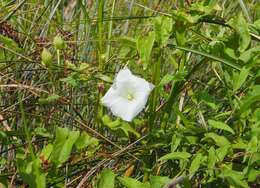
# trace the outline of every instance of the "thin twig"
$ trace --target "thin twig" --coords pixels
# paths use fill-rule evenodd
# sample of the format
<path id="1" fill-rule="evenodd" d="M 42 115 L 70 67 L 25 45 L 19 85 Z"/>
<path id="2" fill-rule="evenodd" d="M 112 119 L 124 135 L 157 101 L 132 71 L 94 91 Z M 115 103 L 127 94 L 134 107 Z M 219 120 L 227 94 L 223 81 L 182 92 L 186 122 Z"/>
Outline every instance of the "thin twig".
<path id="1" fill-rule="evenodd" d="M 105 159 L 103 160 L 99 163 L 91 170 L 85 175 L 78 185 L 77 188 L 81 188 L 85 183 L 90 176 L 94 173 L 95 173 L 95 171 L 108 161 L 111 159 Z M 113 158 L 119 155 L 125 151 L 126 150 L 130 148 L 134 145 L 139 142 L 147 136 L 146 134 L 145 136 L 144 136 L 132 143 L 126 147 L 121 149 L 122 150 L 119 150 L 111 155 L 112 159 Z"/>
<path id="2" fill-rule="evenodd" d="M 0 88 L 15 88 L 26 89 L 30 90 L 33 94 L 38 95 L 38 94 L 33 91 L 36 91 L 40 93 L 45 93 L 49 94 L 49 92 L 38 88 L 36 88 L 32 86 L 20 84 L 2 84 L 4 85 L 0 85 Z"/>

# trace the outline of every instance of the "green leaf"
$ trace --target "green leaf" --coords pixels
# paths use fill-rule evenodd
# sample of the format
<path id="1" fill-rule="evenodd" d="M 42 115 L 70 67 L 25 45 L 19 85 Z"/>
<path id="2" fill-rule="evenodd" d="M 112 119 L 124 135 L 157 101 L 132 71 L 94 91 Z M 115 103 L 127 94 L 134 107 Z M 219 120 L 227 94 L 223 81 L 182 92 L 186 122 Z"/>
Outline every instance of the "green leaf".
<path id="1" fill-rule="evenodd" d="M 248 50 L 244 52 L 240 55 L 239 60 L 243 61 L 243 62 L 247 63 L 253 58 L 258 55 L 259 57 L 260 53 L 260 46 L 255 46 L 257 47 L 251 48 Z"/>
<path id="2" fill-rule="evenodd" d="M 108 83 L 113 83 L 113 79 L 112 81 L 111 77 L 108 76 L 103 74 L 98 74 L 95 76 L 99 79 L 104 81 Z"/>
<path id="3" fill-rule="evenodd" d="M 239 75 L 237 74 L 234 75 L 233 80 L 233 92 L 237 91 L 242 85 L 246 80 L 249 74 L 250 69 L 245 67 L 244 67 L 240 70 L 240 74 Z"/>
<path id="4" fill-rule="evenodd" d="M 179 72 L 175 74 L 171 75 L 172 74 L 167 74 L 163 77 L 158 85 L 158 86 L 162 86 L 172 81 L 180 81 L 184 80 L 186 75 L 187 75 L 187 71 L 183 71 Z"/>
<path id="5" fill-rule="evenodd" d="M 161 80 L 158 86 L 162 86 L 166 84 L 167 84 L 173 80 L 174 76 L 170 74 L 166 74 Z"/>
<path id="6" fill-rule="evenodd" d="M 241 139 L 240 138 L 237 142 L 237 143 L 232 144 L 232 148 L 235 149 L 246 149 L 247 148 L 247 144 Z"/>
<path id="7" fill-rule="evenodd" d="M 239 37 L 239 50 L 240 52 L 244 52 L 248 47 L 251 41 L 251 39 L 250 35 L 247 21 L 246 21 L 241 13 L 237 16 L 235 16 L 227 23 L 233 28 L 234 28 L 237 33 Z"/>
<path id="8" fill-rule="evenodd" d="M 114 121 L 113 121 L 109 118 L 110 117 L 106 115 L 102 117 L 102 120 L 105 126 L 109 127 L 111 130 L 115 131 L 119 131 L 119 130 L 123 131 L 124 134 L 128 137 L 129 137 L 129 132 L 133 133 L 133 134 L 137 136 L 135 137 L 140 137 L 140 135 L 136 130 L 135 132 L 135 128 L 134 130 L 129 123 L 120 121 L 120 119 L 118 119 Z"/>
<path id="9" fill-rule="evenodd" d="M 255 163 L 255 162 L 258 163 L 260 162 L 260 153 L 259 152 L 257 153 L 253 153 L 251 156 L 250 163 L 251 165 Z M 249 144 L 249 146 L 250 146 L 250 145 Z"/>
<path id="10" fill-rule="evenodd" d="M 212 120 L 208 120 L 209 126 L 213 128 L 219 129 L 229 132 L 233 134 L 235 134 L 235 131 L 234 133 L 233 129 L 223 122 Z"/>
<path id="11" fill-rule="evenodd" d="M 75 145 L 77 148 L 78 149 L 82 149 L 88 147 L 96 147 L 100 144 L 99 143 L 98 139 L 95 138 L 90 136 L 85 132 L 81 134 L 78 138 L 75 143 Z"/>
<path id="12" fill-rule="evenodd" d="M 225 54 L 229 56 L 231 58 L 235 60 L 238 60 L 237 54 L 236 53 L 235 48 L 233 48 L 225 47 L 224 50 Z"/>
<path id="13" fill-rule="evenodd" d="M 219 10 L 220 8 L 217 3 L 219 1 L 213 0 L 209 0 L 211 1 L 205 1 L 204 3 L 204 1 L 200 3 L 195 3 L 191 4 L 191 6 L 190 10 L 194 12 L 199 12 L 200 16 L 201 14 L 205 16 L 209 14 L 213 11 L 215 10 Z"/>
<path id="14" fill-rule="evenodd" d="M 185 21 L 183 22 L 179 20 L 175 22 L 177 23 L 173 25 L 175 25 L 174 32 L 175 30 L 175 34 L 176 42 L 179 46 L 184 46 L 187 40 L 186 36 L 188 24 L 185 24 Z"/>
<path id="15" fill-rule="evenodd" d="M 221 147 L 216 150 L 216 154 L 218 159 L 219 162 L 220 160 L 220 162 L 224 160 L 225 156 L 227 155 L 231 148 L 231 146 L 230 145 L 226 145 L 226 146 Z"/>
<path id="16" fill-rule="evenodd" d="M 215 151 L 214 147 L 210 147 L 210 149 L 208 151 L 209 155 L 208 153 L 208 162 L 207 166 L 210 171 L 213 172 L 213 170 L 217 161 L 216 149 Z"/>
<path id="17" fill-rule="evenodd" d="M 116 175 L 115 176 L 114 172 L 108 169 L 106 169 L 102 171 L 100 177 L 97 188 L 114 188 L 114 184 Z"/>
<path id="18" fill-rule="evenodd" d="M 200 165 L 203 161 L 202 162 L 203 157 L 201 153 L 198 153 L 198 155 L 197 153 L 191 163 L 189 170 L 189 173 L 193 176 L 194 173 L 199 169 Z"/>
<path id="19" fill-rule="evenodd" d="M 19 48 L 19 45 L 12 39 L 7 37 L 0 34 L 0 43 L 2 43 L 9 48 L 19 52 L 23 49 Z"/>
<path id="20" fill-rule="evenodd" d="M 42 172 L 41 167 L 41 163 L 40 159 L 37 158 L 33 160 L 25 159 L 23 157 L 21 158 L 19 157 L 23 155 L 17 155 L 17 167 L 19 175 L 22 177 L 23 181 L 27 183 L 30 186 L 28 187 L 37 188 L 45 188 L 46 186 L 46 178 L 44 172 Z"/>
<path id="21" fill-rule="evenodd" d="M 51 95 L 46 98 L 39 98 L 38 102 L 41 104 L 47 104 L 55 102 L 59 100 L 60 98 L 60 96 L 56 94 L 53 94 Z"/>
<path id="22" fill-rule="evenodd" d="M 0 130 L 0 139 L 3 139 L 7 137 L 6 133 L 5 132 Z"/>
<path id="23" fill-rule="evenodd" d="M 179 136 L 175 135 L 172 136 L 171 148 L 171 152 L 173 152 L 177 149 L 181 142 L 181 138 Z"/>
<path id="24" fill-rule="evenodd" d="M 197 96 L 199 100 L 200 100 L 213 109 L 216 110 L 218 109 L 218 105 L 216 103 L 218 102 L 206 91 L 198 91 L 196 95 L 196 98 Z"/>
<path id="25" fill-rule="evenodd" d="M 76 70 L 81 71 L 83 71 L 88 68 L 89 68 L 90 65 L 87 63 L 80 63 L 79 68 Z"/>
<path id="26" fill-rule="evenodd" d="M 51 144 L 49 144 L 43 148 L 39 156 L 44 158 L 44 160 L 48 160 L 53 150 L 53 145 Z"/>
<path id="27" fill-rule="evenodd" d="M 159 161 L 166 160 L 182 159 L 186 160 L 191 157 L 191 154 L 187 152 L 174 152 L 167 154 L 163 156 L 160 158 L 159 157 Z"/>
<path id="28" fill-rule="evenodd" d="M 79 136 L 79 131 L 71 131 L 67 128 L 62 128 L 58 127 L 56 133 L 56 137 L 53 146 L 53 151 L 51 155 L 51 161 L 58 165 L 68 160 L 69 157 L 73 146 Z"/>
<path id="29" fill-rule="evenodd" d="M 209 138 L 213 139 L 217 146 L 221 147 L 223 146 L 230 145 L 230 143 L 227 138 L 223 137 L 225 136 L 220 136 L 216 134 L 211 132 L 212 133 L 207 133 L 205 134 L 205 138 L 202 140 L 206 139 L 210 139 Z"/>
<path id="30" fill-rule="evenodd" d="M 256 136 L 252 136 L 248 144 L 247 151 L 247 152 L 251 153 L 255 153 L 259 150 L 258 139 Z"/>
<path id="31" fill-rule="evenodd" d="M 136 46 L 136 39 L 130 37 L 124 36 L 118 38 L 119 42 L 125 46 L 132 48 L 134 48 L 135 50 Z"/>
<path id="32" fill-rule="evenodd" d="M 257 108 L 254 113 L 253 116 L 253 117 L 255 121 L 256 122 L 260 122 L 260 108 Z M 259 128 L 260 128 L 260 127 L 259 126 Z"/>
<path id="33" fill-rule="evenodd" d="M 122 184 L 127 188 L 150 188 L 150 187 L 149 183 L 143 183 L 135 179 L 127 177 L 120 177 L 118 178 L 121 183 Z"/>
<path id="34" fill-rule="evenodd" d="M 257 181 L 256 180 L 258 176 L 259 178 L 260 174 L 260 170 L 255 169 L 251 167 L 250 166 L 248 173 L 247 177 L 248 175 L 248 181 L 251 182 Z"/>
<path id="35" fill-rule="evenodd" d="M 201 16 L 199 15 L 192 15 L 187 13 L 183 10 L 172 10 L 173 18 L 178 21 L 186 23 L 194 24 L 194 23 L 198 22 L 198 21 Z"/>
<path id="36" fill-rule="evenodd" d="M 140 56 L 141 60 L 141 61 L 143 64 L 143 68 L 146 70 L 150 62 L 151 54 L 155 38 L 155 36 L 154 32 L 150 32 L 148 36 L 144 37 L 139 37 L 137 40 L 137 44 L 136 42 L 138 52 Z"/>
<path id="37" fill-rule="evenodd" d="M 161 188 L 168 183 L 171 179 L 165 176 L 150 176 L 149 179 L 150 179 L 150 183 L 151 187 L 149 188 Z"/>
<path id="38" fill-rule="evenodd" d="M 227 167 L 228 168 L 224 168 L 220 174 L 219 177 L 227 179 L 230 184 L 237 188 L 249 188 L 249 187 L 246 181 L 242 179 L 244 179 L 244 178 L 242 173 L 237 171 L 232 170 Z"/>
<path id="39" fill-rule="evenodd" d="M 254 85 L 249 92 L 244 98 L 242 101 L 242 104 L 240 110 L 241 113 L 245 112 L 249 107 L 250 109 L 250 106 L 259 101 L 260 101 L 260 85 Z"/>
<path id="40" fill-rule="evenodd" d="M 37 135 L 48 138 L 52 138 L 52 134 L 48 132 L 45 128 L 41 127 L 38 127 L 34 129 L 34 133 Z"/>
<path id="41" fill-rule="evenodd" d="M 172 18 L 167 17 L 163 16 L 159 16 L 161 17 L 156 17 L 154 20 L 154 27 L 155 35 L 155 39 L 160 45 L 162 47 L 166 45 L 169 38 L 171 34 L 173 23 L 173 22 Z"/>
<path id="42" fill-rule="evenodd" d="M 70 74 L 69 76 L 65 78 L 61 78 L 60 81 L 63 82 L 64 82 L 72 86 L 73 87 L 75 87 L 79 85 L 79 81 L 78 83 L 77 79 L 75 79 L 73 74 Z"/>
<path id="43" fill-rule="evenodd" d="M 251 32 L 257 35 L 260 35 L 260 19 L 257 19 L 254 23 L 249 25 L 250 32 Z"/>

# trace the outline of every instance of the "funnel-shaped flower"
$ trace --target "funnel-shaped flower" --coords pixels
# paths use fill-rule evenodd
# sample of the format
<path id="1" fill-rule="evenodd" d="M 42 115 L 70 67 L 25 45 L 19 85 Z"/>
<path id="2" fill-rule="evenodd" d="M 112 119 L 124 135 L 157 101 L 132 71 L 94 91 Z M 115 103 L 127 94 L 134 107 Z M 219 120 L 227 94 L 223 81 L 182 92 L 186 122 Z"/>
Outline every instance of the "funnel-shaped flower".
<path id="1" fill-rule="evenodd" d="M 110 109 L 114 115 L 119 117 L 126 121 L 132 121 L 133 118 L 140 113 L 145 106 L 147 100 L 150 93 L 154 87 L 154 85 L 148 82 L 142 78 L 133 75 L 129 69 L 126 68 L 119 71 L 115 78 L 112 86 L 101 100 L 102 104 Z"/>

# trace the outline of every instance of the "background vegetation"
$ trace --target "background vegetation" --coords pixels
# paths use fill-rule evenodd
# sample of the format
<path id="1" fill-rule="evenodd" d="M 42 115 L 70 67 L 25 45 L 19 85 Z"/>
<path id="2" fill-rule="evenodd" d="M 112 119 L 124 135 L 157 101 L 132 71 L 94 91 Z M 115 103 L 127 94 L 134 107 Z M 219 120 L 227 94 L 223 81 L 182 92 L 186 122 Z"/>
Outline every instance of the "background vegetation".
<path id="1" fill-rule="evenodd" d="M 0 0 L 0 157 L 0 187 L 86 187 L 109 188 L 118 187 L 137 188 L 148 188 L 173 187 L 177 184 L 182 187 L 258 187 L 260 171 L 260 79 L 259 43 L 260 37 L 260 6 L 258 0 L 239 0 L 235 1 L 221 0 L 93 0 Z M 133 122 L 128 123 L 114 117 L 100 103 L 100 99 L 111 85 L 116 72 L 126 65 L 135 73 L 156 85 L 149 99 L 147 107 Z"/>

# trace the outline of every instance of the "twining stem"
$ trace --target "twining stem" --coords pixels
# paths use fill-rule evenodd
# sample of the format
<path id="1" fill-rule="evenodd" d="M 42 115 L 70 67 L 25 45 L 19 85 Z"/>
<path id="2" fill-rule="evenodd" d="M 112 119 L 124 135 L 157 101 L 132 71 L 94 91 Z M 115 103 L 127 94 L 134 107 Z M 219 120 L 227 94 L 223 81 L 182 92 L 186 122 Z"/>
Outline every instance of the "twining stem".
<path id="1" fill-rule="evenodd" d="M 113 0 L 111 14 L 110 18 L 111 18 L 109 22 L 108 35 L 108 36 L 107 40 L 110 41 L 112 35 L 113 21 L 113 17 L 115 8 L 115 4 L 116 0 Z M 106 53 L 106 62 L 109 60 L 110 54 L 111 45 L 109 41 L 108 43 Z"/>
<path id="2" fill-rule="evenodd" d="M 104 63 L 103 39 L 103 23 L 104 15 L 103 11 L 104 7 L 104 0 L 98 0 L 98 20 L 97 18 L 98 24 L 98 70 L 102 72 L 104 68 L 103 61 Z M 99 90 L 98 93 L 96 109 L 96 116 L 95 120 L 97 123 L 98 125 L 101 121 L 101 117 L 103 116 L 103 108 L 100 104 L 100 100 L 102 96 L 102 91 Z M 97 84 L 97 88 L 99 87 Z M 100 128 L 102 127 L 97 127 Z"/>
<path id="3" fill-rule="evenodd" d="M 204 52 L 199 51 L 194 49 L 192 49 L 185 47 L 175 45 L 171 44 L 166 45 L 170 48 L 173 48 L 182 50 L 188 52 L 194 53 L 208 58 L 225 64 L 226 65 L 227 65 L 237 70 L 241 70 L 241 65 L 237 64 L 227 60 L 223 59 L 219 57 L 213 56 L 215 55 L 208 54 Z M 252 76 L 254 75 L 250 72 L 249 75 Z"/>
<path id="4" fill-rule="evenodd" d="M 102 71 L 103 69 L 103 16 L 104 18 L 103 12 L 104 4 L 104 0 L 99 0 L 98 3 L 98 21 L 97 19 L 98 23 L 98 40 L 99 38 L 98 45 L 98 56 L 99 70 Z"/>
<path id="5" fill-rule="evenodd" d="M 56 50 L 57 54 L 57 64 L 60 65 L 60 50 L 58 49 Z"/>
<path id="6" fill-rule="evenodd" d="M 151 98 L 150 107 L 149 105 L 150 110 L 149 117 L 149 121 L 150 131 L 152 130 L 154 126 L 154 122 L 156 118 L 156 107 L 158 99 L 158 90 L 159 89 L 155 88 L 152 94 Z M 152 82 L 155 84 L 153 85 L 158 85 L 158 84 L 160 80 L 160 75 L 161 57 L 161 49 L 159 49 L 158 54 L 158 60 L 153 65 L 153 73 Z"/>

